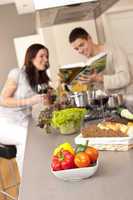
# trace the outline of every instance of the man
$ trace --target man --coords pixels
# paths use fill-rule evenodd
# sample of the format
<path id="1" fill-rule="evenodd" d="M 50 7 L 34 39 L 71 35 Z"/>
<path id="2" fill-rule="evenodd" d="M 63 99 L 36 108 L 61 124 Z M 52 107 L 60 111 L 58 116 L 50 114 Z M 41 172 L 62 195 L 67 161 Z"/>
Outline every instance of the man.
<path id="1" fill-rule="evenodd" d="M 80 54 L 84 55 L 88 59 L 98 54 L 103 52 L 107 52 L 107 55 L 106 68 L 103 73 L 98 73 L 94 72 L 94 74 L 81 76 L 80 81 L 84 83 L 96 82 L 98 85 L 102 84 L 103 88 L 107 91 L 111 93 L 122 93 L 126 94 L 128 93 L 132 93 L 133 89 L 133 85 L 130 80 L 132 80 L 130 76 L 129 65 L 127 58 L 123 52 L 123 51 L 117 48 L 113 49 L 111 49 L 104 44 L 104 45 L 94 43 L 94 41 L 86 30 L 80 27 L 79 27 L 72 30 L 69 36 L 69 41 L 72 48 Z"/>

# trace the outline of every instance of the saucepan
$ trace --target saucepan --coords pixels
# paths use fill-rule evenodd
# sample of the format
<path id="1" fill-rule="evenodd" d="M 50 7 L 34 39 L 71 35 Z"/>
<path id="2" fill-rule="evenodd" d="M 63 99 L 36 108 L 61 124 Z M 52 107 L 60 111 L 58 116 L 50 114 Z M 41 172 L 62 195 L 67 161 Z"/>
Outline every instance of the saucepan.
<path id="1" fill-rule="evenodd" d="M 90 105 L 95 106 L 99 106 L 104 105 L 108 102 L 108 98 L 110 97 L 102 95 L 100 96 L 93 96 L 91 91 L 85 91 L 83 92 L 75 92 L 69 96 L 71 104 L 76 106 L 77 107 L 83 107 L 92 106 Z"/>
<path id="2" fill-rule="evenodd" d="M 69 96 L 70 101 L 72 105 L 75 105 L 77 107 L 85 107 L 89 104 L 88 100 L 89 101 L 88 97 L 88 93 L 86 92 L 75 92 Z"/>

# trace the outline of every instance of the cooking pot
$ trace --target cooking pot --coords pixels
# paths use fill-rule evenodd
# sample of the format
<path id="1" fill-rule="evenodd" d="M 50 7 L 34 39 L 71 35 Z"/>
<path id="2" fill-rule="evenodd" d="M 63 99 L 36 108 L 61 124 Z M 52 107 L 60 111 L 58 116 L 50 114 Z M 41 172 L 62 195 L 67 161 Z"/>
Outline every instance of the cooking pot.
<path id="1" fill-rule="evenodd" d="M 71 104 L 76 106 L 77 107 L 86 107 L 88 104 L 88 93 L 86 92 L 74 92 L 71 96 L 70 94 L 70 98 Z"/>

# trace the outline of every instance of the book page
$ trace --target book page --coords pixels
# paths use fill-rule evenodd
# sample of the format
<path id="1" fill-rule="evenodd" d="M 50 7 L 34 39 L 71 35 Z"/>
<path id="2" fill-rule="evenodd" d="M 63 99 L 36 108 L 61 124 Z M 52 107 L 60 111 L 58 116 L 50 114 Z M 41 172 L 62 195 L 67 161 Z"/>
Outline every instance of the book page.
<path id="1" fill-rule="evenodd" d="M 101 53 L 87 60 L 87 62 L 77 63 L 65 65 L 61 67 L 60 68 L 59 70 L 61 74 L 62 78 L 63 79 L 65 83 L 70 84 L 75 84 L 78 80 L 81 75 L 85 75 L 90 74 L 95 70 L 99 73 L 99 72 L 104 70 L 106 65 L 106 54 L 107 56 L 106 52 L 102 52 L 104 53 Z"/>
<path id="2" fill-rule="evenodd" d="M 84 67 L 82 68 L 81 69 L 77 75 L 75 76 L 71 82 L 71 84 L 76 83 L 79 79 L 80 76 L 84 75 L 88 75 L 93 73 L 94 71 L 94 70 L 98 73 L 103 71 L 106 67 L 106 58 L 107 54 L 106 53 L 103 53 L 99 54 L 96 56 L 90 59 L 86 62 Z"/>

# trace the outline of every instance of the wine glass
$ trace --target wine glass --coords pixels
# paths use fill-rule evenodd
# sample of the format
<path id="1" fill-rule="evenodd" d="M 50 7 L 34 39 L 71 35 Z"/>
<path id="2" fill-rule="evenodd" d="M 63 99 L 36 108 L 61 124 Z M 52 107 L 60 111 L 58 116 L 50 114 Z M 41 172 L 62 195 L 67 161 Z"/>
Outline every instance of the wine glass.
<path id="1" fill-rule="evenodd" d="M 46 83 L 40 83 L 42 84 L 37 84 L 36 89 L 37 93 L 40 94 L 47 94 L 48 90 L 48 87 Z"/>

